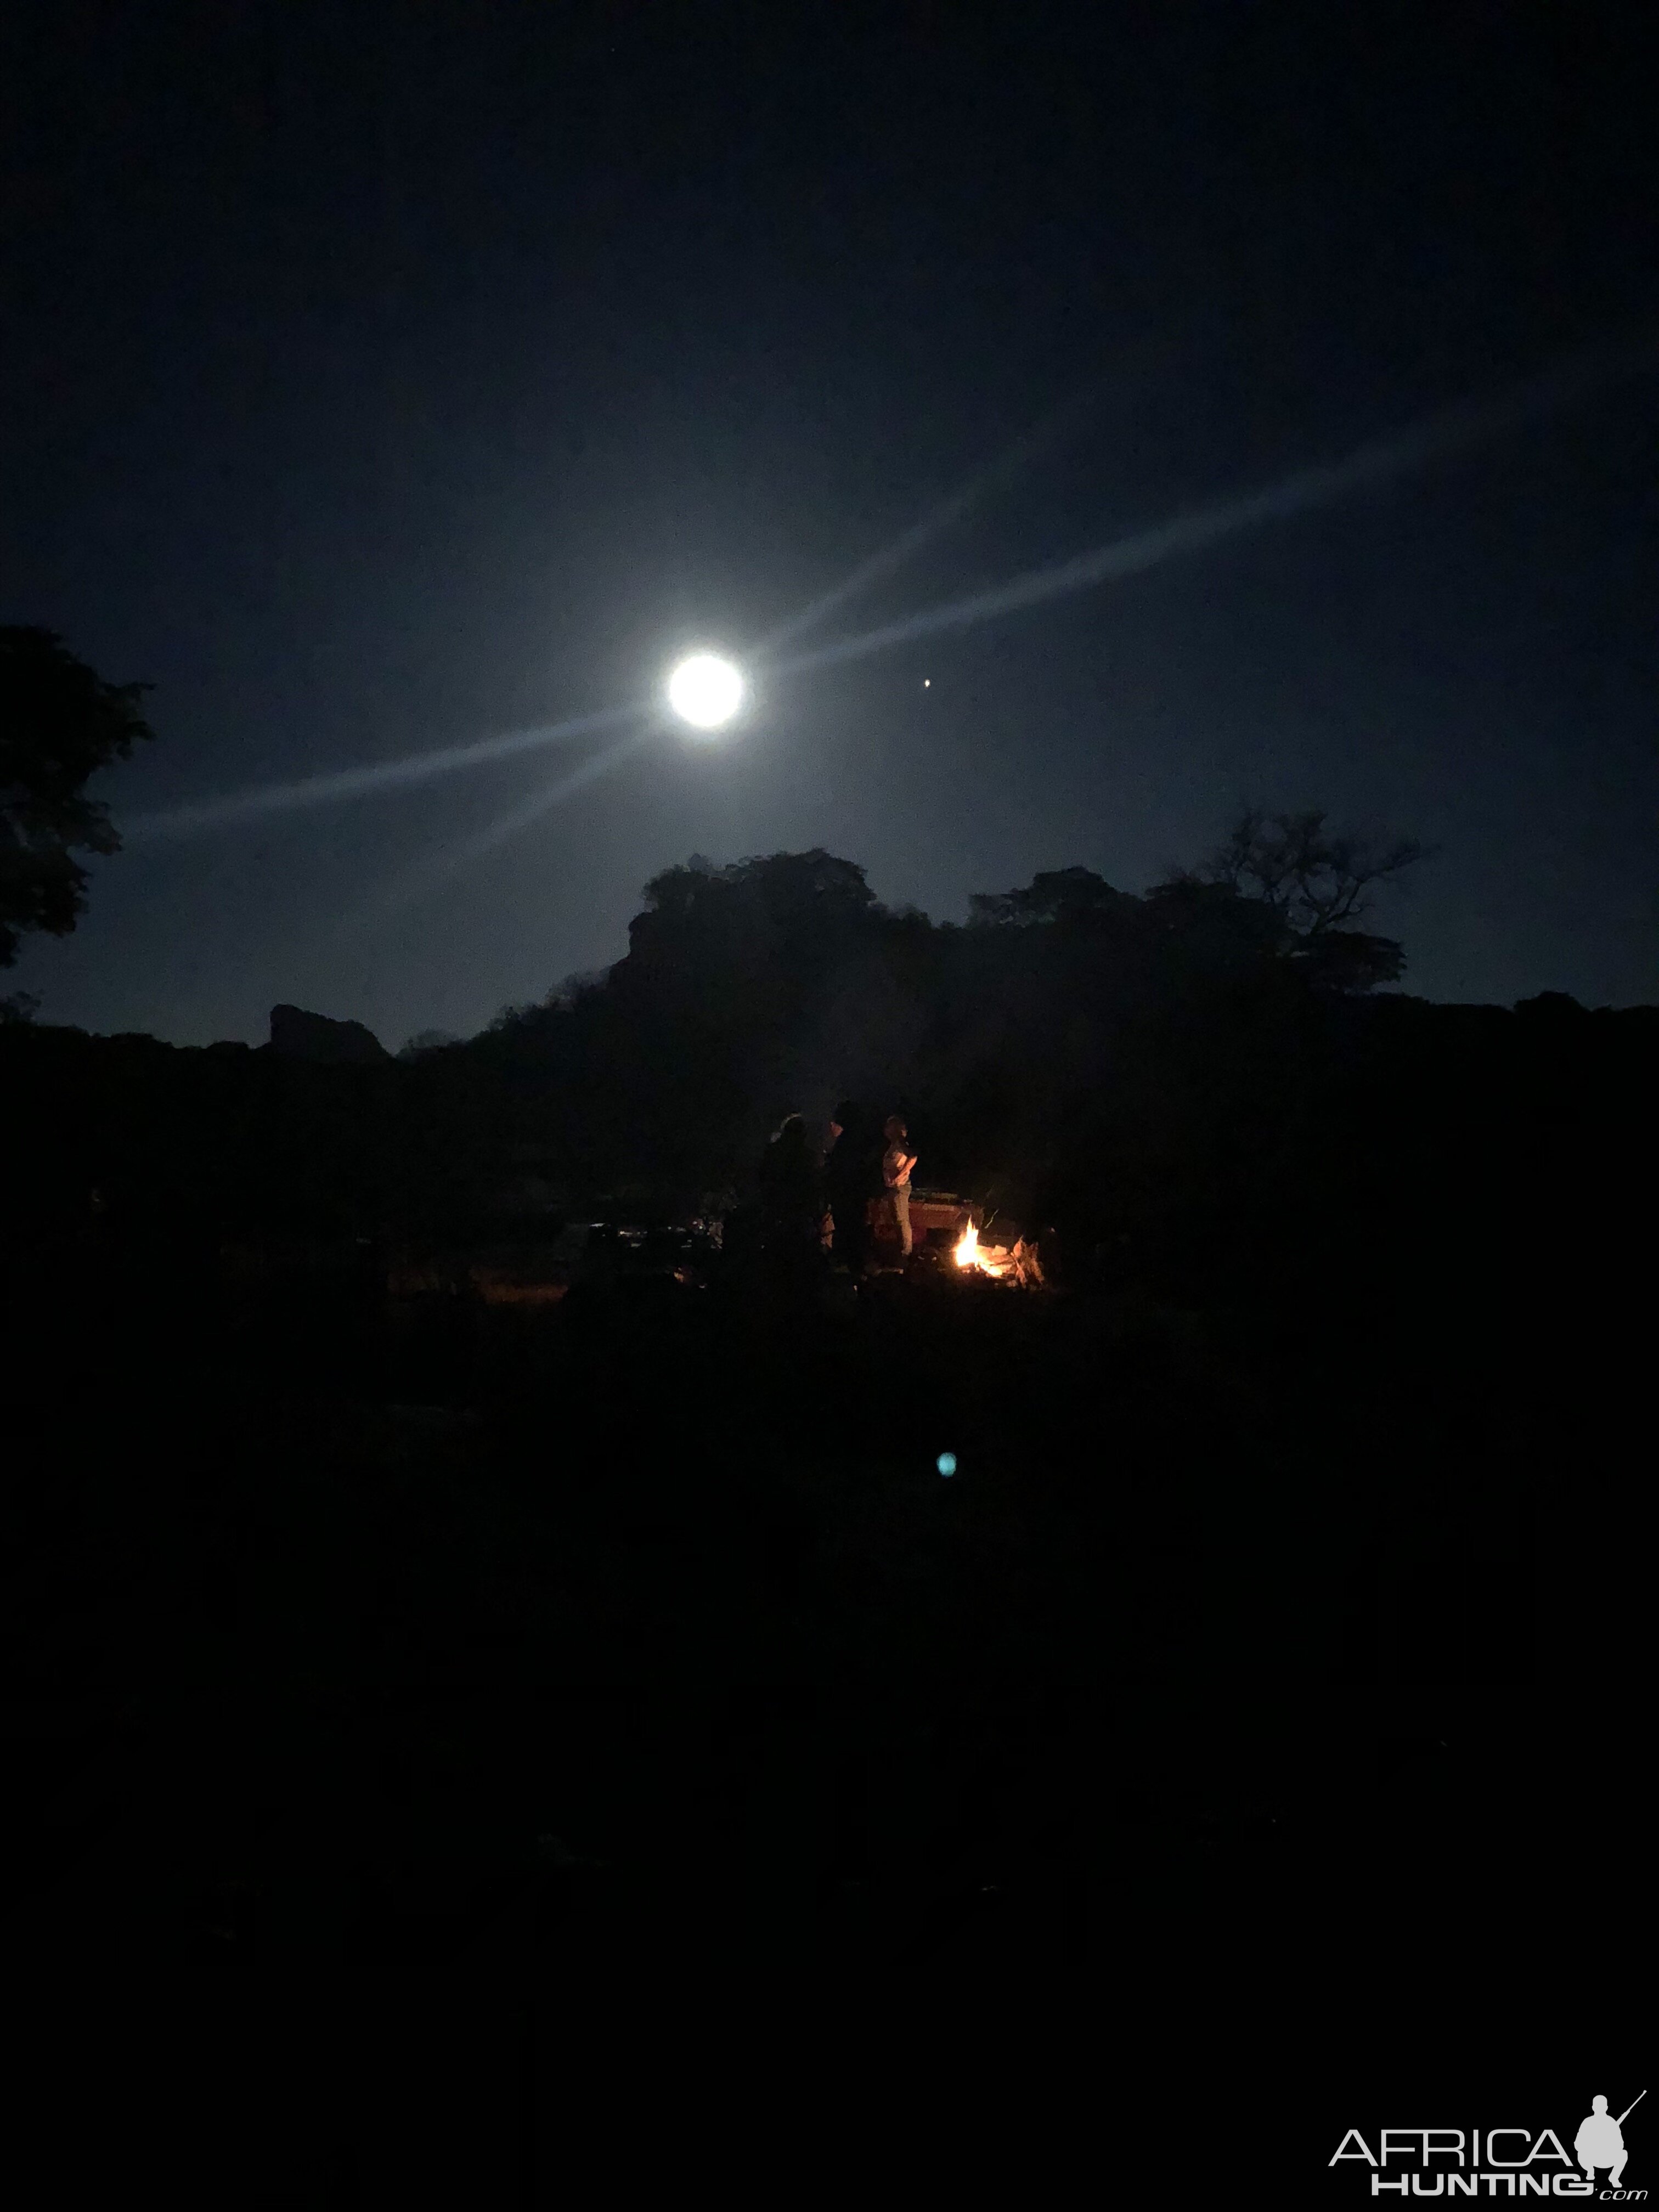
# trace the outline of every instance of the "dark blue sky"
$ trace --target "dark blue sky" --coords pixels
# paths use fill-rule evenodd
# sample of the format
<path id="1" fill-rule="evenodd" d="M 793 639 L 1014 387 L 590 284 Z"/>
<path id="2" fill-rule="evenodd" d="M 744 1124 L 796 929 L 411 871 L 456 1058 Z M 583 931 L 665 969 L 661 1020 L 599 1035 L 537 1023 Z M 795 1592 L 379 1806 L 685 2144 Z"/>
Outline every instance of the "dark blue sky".
<path id="1" fill-rule="evenodd" d="M 403 4 L 58 5 L 10 10 L 0 32 L 5 178 L 0 468 L 0 620 L 46 623 L 112 678 L 149 678 L 158 744 L 106 780 L 118 820 L 222 792 L 446 744 L 641 697 L 682 641 L 749 641 L 819 594 L 1058 408 L 1068 425 L 1002 489 L 825 625 L 825 637 L 877 625 L 1295 470 L 1644 327 L 1657 264 L 1651 46 L 1636 11 L 1231 6 L 1220 9 Z M 367 1020 L 392 1044 L 428 1026 L 460 1031 L 622 951 L 643 880 L 672 860 L 822 844 L 865 864 L 880 896 L 960 918 L 969 895 L 1079 861 L 1131 890 L 1204 851 L 1241 799 L 1309 805 L 1432 840 L 1440 855 L 1377 921 L 1406 939 L 1414 990 L 1498 1001 L 1551 987 L 1601 1003 L 1658 998 L 1655 375 L 1647 374 L 1433 466 L 1098 589 L 946 637 L 775 681 L 741 736 L 704 750 L 666 736 L 489 855 L 393 908 L 385 893 L 604 742 L 190 839 L 139 843 L 95 869 L 91 912 L 71 939 L 31 947 L 12 975 L 53 1019 L 178 1039 L 259 1038 L 276 1000 Z"/>

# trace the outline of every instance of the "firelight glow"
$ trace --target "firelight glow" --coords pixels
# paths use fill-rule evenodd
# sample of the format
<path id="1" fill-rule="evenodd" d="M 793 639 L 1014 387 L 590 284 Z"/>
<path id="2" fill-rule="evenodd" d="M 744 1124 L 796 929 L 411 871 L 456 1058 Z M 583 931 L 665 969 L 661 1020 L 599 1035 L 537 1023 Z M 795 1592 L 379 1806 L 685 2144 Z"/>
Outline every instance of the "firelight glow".
<path id="1" fill-rule="evenodd" d="M 668 700 L 675 713 L 696 729 L 712 730 L 730 721 L 742 702 L 745 686 L 740 672 L 728 660 L 712 653 L 696 653 L 681 661 L 672 671 L 668 684 Z"/>

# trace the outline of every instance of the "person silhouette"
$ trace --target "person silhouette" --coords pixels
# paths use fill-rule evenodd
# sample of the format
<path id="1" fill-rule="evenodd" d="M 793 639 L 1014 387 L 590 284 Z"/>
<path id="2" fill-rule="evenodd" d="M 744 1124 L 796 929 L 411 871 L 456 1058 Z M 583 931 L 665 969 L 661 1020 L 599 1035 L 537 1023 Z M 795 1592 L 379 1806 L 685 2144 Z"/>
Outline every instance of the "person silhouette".
<path id="1" fill-rule="evenodd" d="M 822 1263 L 821 1235 L 823 1205 L 821 1164 L 807 1140 L 805 1123 L 798 1113 L 787 1115 L 768 1146 L 760 1170 L 763 1245 L 775 1286 L 781 1290 L 800 1288 L 813 1280 Z"/>
<path id="2" fill-rule="evenodd" d="M 1592 2112 L 1583 2120 L 1575 2139 L 1575 2154 L 1587 2178 L 1593 2182 L 1595 2167 L 1609 2166 L 1608 2186 L 1619 2188 L 1626 2158 L 1620 2122 L 1607 2113 L 1607 2098 L 1598 2094 L 1592 2099 Z"/>
<path id="3" fill-rule="evenodd" d="M 830 1123 L 830 1146 L 823 1161 L 823 1182 L 834 1224 L 834 1258 L 836 1265 L 846 1267 L 856 1280 L 865 1273 L 869 1242 L 868 1203 L 881 1188 L 878 1147 L 874 1144 L 866 1114 L 855 1101 L 839 1102 Z"/>

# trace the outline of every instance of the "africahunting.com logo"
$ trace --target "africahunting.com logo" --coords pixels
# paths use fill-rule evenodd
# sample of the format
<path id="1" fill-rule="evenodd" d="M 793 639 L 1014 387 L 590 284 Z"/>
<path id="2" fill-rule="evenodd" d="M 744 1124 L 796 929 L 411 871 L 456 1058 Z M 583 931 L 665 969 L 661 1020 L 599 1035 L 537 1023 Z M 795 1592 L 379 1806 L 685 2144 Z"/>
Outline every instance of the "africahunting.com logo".
<path id="1" fill-rule="evenodd" d="M 1627 2154 L 1621 2128 L 1645 2093 L 1644 2089 L 1616 2118 L 1609 2112 L 1607 2097 L 1596 2094 L 1573 2139 L 1571 2155 L 1552 2128 L 1382 2128 L 1370 2142 L 1359 2129 L 1350 2127 L 1328 2166 L 1369 2168 L 1370 2195 L 1428 2197 L 1597 2197 L 1613 2202 L 1642 2201 L 1648 2191 L 1623 2185 Z"/>

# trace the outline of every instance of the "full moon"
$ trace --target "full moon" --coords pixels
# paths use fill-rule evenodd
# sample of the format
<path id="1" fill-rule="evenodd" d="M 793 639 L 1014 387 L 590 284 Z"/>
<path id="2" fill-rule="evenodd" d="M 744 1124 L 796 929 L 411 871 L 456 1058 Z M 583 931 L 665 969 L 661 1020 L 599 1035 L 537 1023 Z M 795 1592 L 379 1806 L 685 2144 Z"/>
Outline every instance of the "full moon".
<path id="1" fill-rule="evenodd" d="M 697 653 L 683 660 L 674 667 L 668 682 L 668 701 L 677 714 L 694 727 L 708 731 L 728 722 L 744 700 L 744 681 L 738 669 L 725 659 L 711 653 Z"/>

